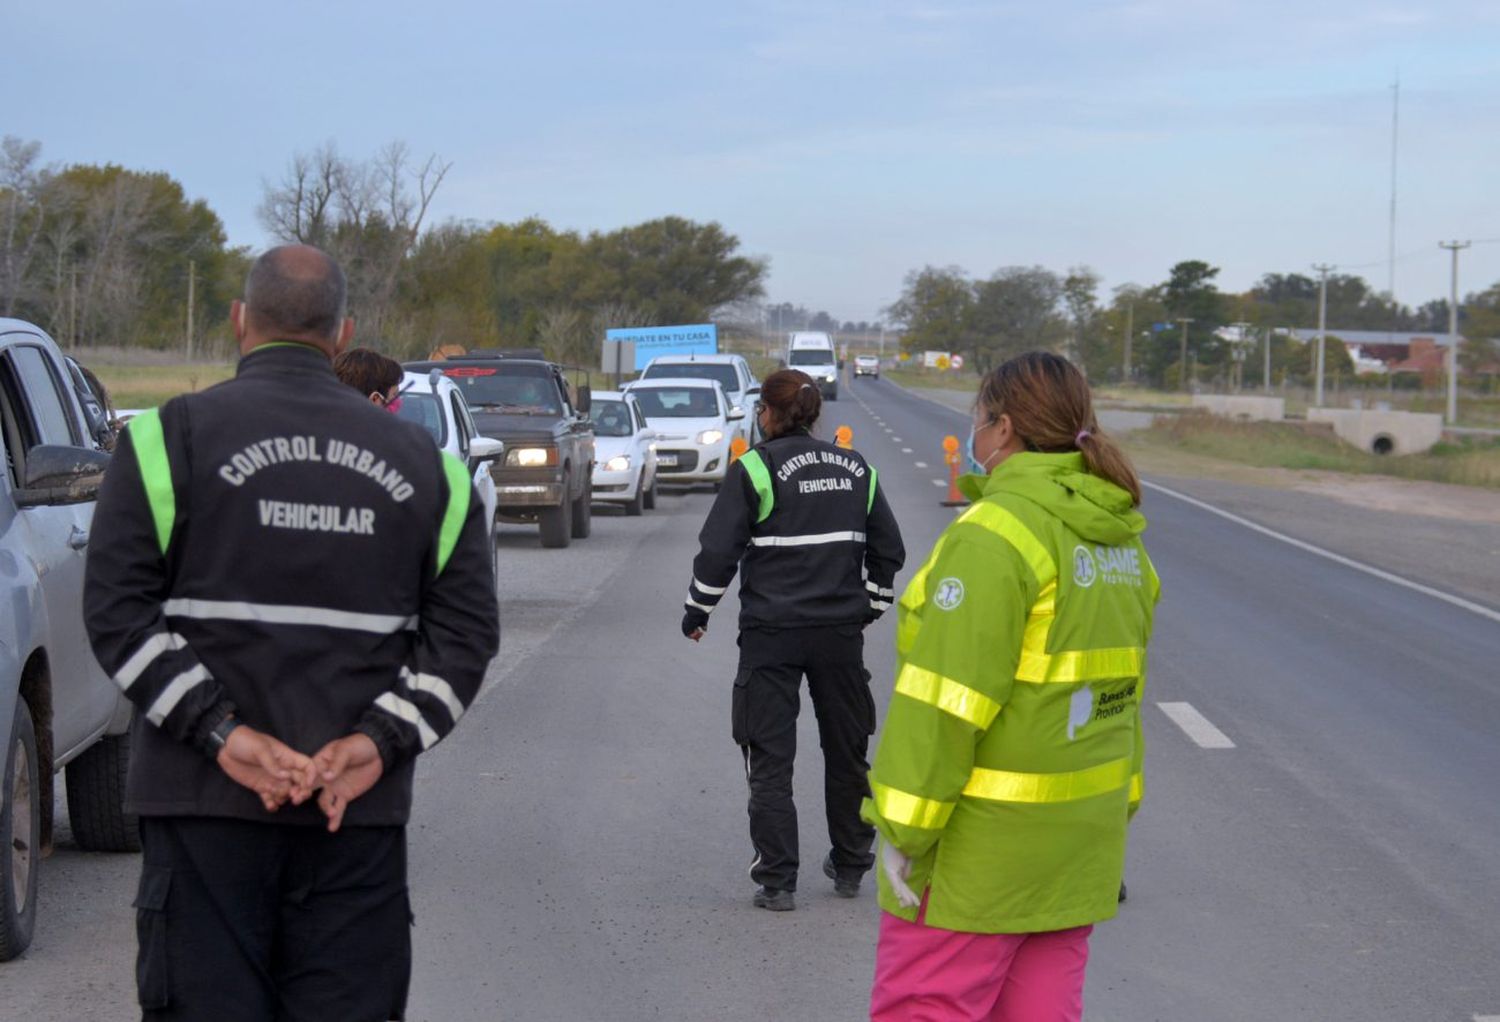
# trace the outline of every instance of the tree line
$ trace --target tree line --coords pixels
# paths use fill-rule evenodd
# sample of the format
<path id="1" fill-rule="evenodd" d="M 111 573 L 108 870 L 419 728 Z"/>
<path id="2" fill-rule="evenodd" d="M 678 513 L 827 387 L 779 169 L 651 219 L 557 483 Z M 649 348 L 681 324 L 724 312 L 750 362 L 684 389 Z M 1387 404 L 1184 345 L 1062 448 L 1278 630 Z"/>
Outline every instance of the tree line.
<path id="1" fill-rule="evenodd" d="M 1244 293 L 1222 292 L 1215 283 L 1220 269 L 1200 259 L 1174 264 L 1166 280 L 1147 286 L 1124 284 L 1102 299 L 1099 276 L 1084 265 L 1058 273 L 1040 266 L 1008 266 L 977 280 L 960 267 L 925 267 L 907 273 L 900 296 L 885 312 L 904 331 L 902 345 L 908 351 L 939 350 L 963 354 L 976 372 L 982 372 L 1015 354 L 1037 348 L 1066 352 L 1097 380 L 1123 379 L 1129 342 L 1130 380 L 1170 388 L 1182 385 L 1184 331 L 1191 379 L 1223 386 L 1261 382 L 1260 343 L 1271 334 L 1273 382 L 1306 380 L 1311 373 L 1310 346 L 1294 342 L 1282 330 L 1316 328 L 1319 280 L 1298 273 L 1267 273 Z M 1330 329 L 1447 333 L 1448 302 L 1438 299 L 1412 309 L 1374 291 L 1361 276 L 1333 273 L 1327 280 L 1326 321 Z M 1500 360 L 1500 287 L 1500 282 L 1460 302 L 1460 333 L 1467 337 L 1460 360 L 1468 370 L 1488 369 Z M 1355 368 L 1342 346 L 1329 347 L 1327 370 L 1353 377 Z"/>
<path id="2" fill-rule="evenodd" d="M 422 355 L 438 347 L 541 347 L 556 359 L 592 362 L 605 327 L 705 322 L 719 310 L 763 296 L 767 262 L 741 254 L 739 240 L 720 225 L 671 216 L 609 231 L 562 231 L 535 217 L 509 224 L 459 220 L 430 225 L 428 213 L 451 166 L 435 156 L 419 159 L 397 141 L 368 159 L 349 159 L 330 145 L 293 155 L 279 180 L 263 182 L 258 217 L 273 240 L 319 245 L 344 265 L 359 340 L 401 357 Z M 251 257 L 250 249 L 230 246 L 221 220 L 203 200 L 189 200 L 180 184 L 164 173 L 129 170 L 115 165 L 46 166 L 39 143 L 7 137 L 0 141 L 0 314 L 33 320 L 67 347 L 114 346 L 181 350 L 194 342 L 227 353 L 227 305 L 240 294 Z"/>

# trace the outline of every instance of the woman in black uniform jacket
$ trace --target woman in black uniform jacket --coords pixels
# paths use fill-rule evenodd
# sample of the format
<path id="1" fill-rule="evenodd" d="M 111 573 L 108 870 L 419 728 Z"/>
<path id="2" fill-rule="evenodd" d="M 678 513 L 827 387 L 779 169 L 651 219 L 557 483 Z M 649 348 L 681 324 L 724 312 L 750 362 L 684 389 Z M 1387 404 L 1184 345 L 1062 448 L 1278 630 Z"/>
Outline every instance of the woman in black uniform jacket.
<path id="1" fill-rule="evenodd" d="M 755 410 L 764 440 L 732 464 L 701 533 L 682 625 L 684 635 L 697 642 L 735 574 L 740 571 L 740 657 L 733 698 L 733 736 L 743 753 L 749 788 L 750 833 L 755 855 L 749 874 L 759 886 L 753 904 L 776 912 L 794 909 L 799 860 L 796 812 L 791 793 L 801 679 L 806 674 L 825 759 L 825 800 L 831 849 L 822 866 L 840 896 L 855 897 L 863 874 L 873 865 L 873 829 L 859 818 L 861 800 L 867 793 L 867 743 L 875 728 L 875 709 L 863 663 L 863 628 L 891 606 L 895 576 L 905 558 L 898 526 L 879 487 L 876 471 L 859 455 L 811 436 L 822 406 L 818 386 L 803 372 L 783 369 L 766 378 Z"/>

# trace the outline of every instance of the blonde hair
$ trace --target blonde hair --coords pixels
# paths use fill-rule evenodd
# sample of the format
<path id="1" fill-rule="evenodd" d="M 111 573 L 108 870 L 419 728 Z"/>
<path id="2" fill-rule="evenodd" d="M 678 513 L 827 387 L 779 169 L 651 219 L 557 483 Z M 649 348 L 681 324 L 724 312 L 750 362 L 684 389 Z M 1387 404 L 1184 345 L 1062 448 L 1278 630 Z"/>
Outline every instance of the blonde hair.
<path id="1" fill-rule="evenodd" d="M 1128 492 L 1135 507 L 1141 503 L 1140 481 L 1127 455 L 1100 429 L 1093 410 L 1090 388 L 1082 373 L 1068 360 L 1052 353 L 1036 351 L 1016 356 L 990 371 L 981 382 L 975 406 L 996 422 L 1002 414 L 1009 415 L 1015 433 L 1032 452 L 1059 453 L 1074 450 L 1081 451 L 1088 472 L 1112 482 Z"/>

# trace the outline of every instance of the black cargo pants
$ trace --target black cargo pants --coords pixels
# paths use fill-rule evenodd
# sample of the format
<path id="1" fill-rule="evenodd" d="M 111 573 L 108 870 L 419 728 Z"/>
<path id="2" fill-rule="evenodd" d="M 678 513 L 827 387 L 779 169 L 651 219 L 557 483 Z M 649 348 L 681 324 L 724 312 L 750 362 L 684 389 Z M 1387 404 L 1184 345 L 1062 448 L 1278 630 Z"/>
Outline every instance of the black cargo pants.
<path id="1" fill-rule="evenodd" d="M 319 826 L 280 825 L 228 819 L 185 817 L 144 817 L 141 821 L 143 860 L 137 906 L 137 988 L 145 1022 L 381 1022 L 403 1018 L 411 965 L 410 924 L 404 827 L 346 827 L 334 835 Z"/>
<path id="2" fill-rule="evenodd" d="M 867 742 L 875 729 L 875 709 L 863 660 L 863 628 L 857 625 L 778 629 L 744 628 L 739 635 L 740 657 L 733 698 L 733 739 L 742 749 L 749 788 L 750 833 L 755 855 L 749 874 L 756 883 L 776 889 L 796 890 L 799 861 L 797 819 L 792 790 L 801 679 L 806 674 L 824 756 L 825 810 L 834 866 L 841 876 L 859 877 L 873 866 L 873 828 L 860 820 L 860 804 L 868 792 Z"/>

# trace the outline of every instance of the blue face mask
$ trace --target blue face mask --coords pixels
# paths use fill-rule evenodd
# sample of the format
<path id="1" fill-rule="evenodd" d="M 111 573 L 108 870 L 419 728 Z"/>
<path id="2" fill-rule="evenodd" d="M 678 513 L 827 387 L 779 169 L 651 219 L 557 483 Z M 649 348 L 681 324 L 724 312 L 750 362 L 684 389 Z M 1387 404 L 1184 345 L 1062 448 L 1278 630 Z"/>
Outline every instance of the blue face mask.
<path id="1" fill-rule="evenodd" d="M 972 426 L 965 445 L 966 471 L 971 474 L 986 475 L 990 471 L 977 458 L 975 452 L 975 442 L 977 430 Z"/>

